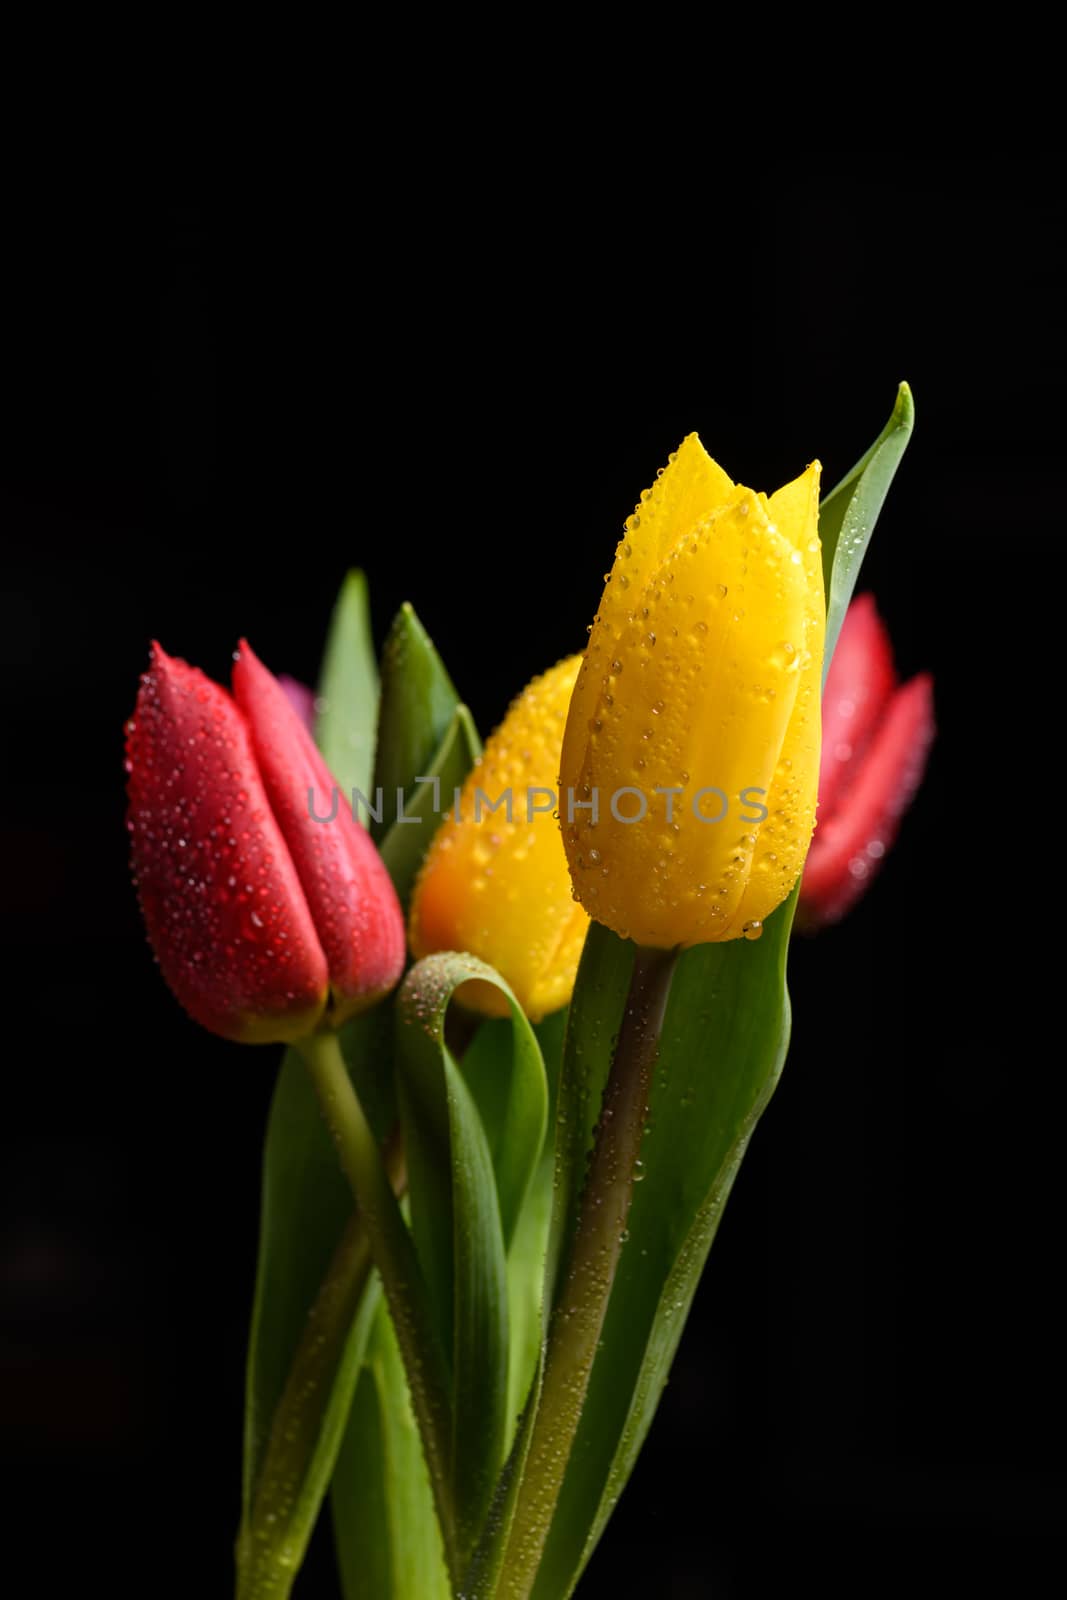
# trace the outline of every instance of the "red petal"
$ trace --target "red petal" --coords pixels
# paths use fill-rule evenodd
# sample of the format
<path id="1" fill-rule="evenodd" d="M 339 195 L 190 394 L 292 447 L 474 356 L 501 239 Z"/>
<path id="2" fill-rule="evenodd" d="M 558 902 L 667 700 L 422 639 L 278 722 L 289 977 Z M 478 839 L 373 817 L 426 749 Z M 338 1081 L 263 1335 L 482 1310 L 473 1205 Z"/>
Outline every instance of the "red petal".
<path id="1" fill-rule="evenodd" d="M 341 795 L 310 735 L 277 681 L 242 639 L 233 675 L 235 696 L 250 725 L 257 760 L 274 811 L 295 864 L 327 958 L 334 1000 L 333 1020 L 337 1021 L 368 1005 L 394 985 L 403 969 L 405 946 L 403 915 L 390 877 L 367 831 L 353 818 L 348 799 Z"/>
<path id="2" fill-rule="evenodd" d="M 890 639 L 870 593 L 854 599 L 846 613 L 826 681 L 822 705 L 823 728 L 819 786 L 819 820 L 831 814 L 862 763 L 864 753 L 894 689 L 896 682 Z"/>
<path id="3" fill-rule="evenodd" d="M 869 747 L 861 769 L 837 814 L 818 824 L 803 874 L 800 905 L 808 926 L 836 921 L 862 896 L 895 838 L 901 818 L 911 802 L 923 776 L 929 749 L 934 737 L 933 684 L 930 674 L 922 674 L 897 691 Z"/>
<path id="4" fill-rule="evenodd" d="M 127 728 L 128 814 L 133 868 L 150 939 L 166 980 L 187 1012 L 205 1027 L 228 1038 L 248 1042 L 297 1039 L 312 1030 L 323 1010 L 327 987 L 327 966 L 302 889 L 259 776 L 246 723 L 226 691 L 154 643 L 149 671 L 143 676 L 133 719 Z"/>

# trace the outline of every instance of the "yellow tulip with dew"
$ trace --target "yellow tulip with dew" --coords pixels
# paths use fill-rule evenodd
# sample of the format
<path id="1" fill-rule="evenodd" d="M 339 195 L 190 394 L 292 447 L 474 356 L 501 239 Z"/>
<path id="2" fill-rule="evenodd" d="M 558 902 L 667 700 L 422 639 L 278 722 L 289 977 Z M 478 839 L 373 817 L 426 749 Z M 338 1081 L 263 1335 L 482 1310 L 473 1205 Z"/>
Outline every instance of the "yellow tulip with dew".
<path id="1" fill-rule="evenodd" d="M 759 936 L 764 920 L 788 896 L 801 872 L 814 827 L 820 750 L 820 691 L 825 611 L 818 519 L 819 463 L 769 497 L 734 483 L 691 433 L 626 522 L 572 698 L 562 751 L 560 807 L 565 847 L 577 896 L 592 917 L 642 945 L 665 948 Z"/>

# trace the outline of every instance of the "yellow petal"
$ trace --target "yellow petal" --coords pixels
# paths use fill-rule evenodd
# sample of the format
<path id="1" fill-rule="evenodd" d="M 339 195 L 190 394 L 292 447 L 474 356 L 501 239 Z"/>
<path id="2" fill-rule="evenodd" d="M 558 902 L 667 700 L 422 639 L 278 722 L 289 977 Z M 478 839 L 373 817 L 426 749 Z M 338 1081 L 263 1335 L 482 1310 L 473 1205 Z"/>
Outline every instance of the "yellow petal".
<path id="1" fill-rule="evenodd" d="M 707 453 L 696 434 L 687 435 L 651 487 L 643 492 L 633 514 L 627 519 L 590 636 L 574 693 L 564 744 L 563 763 L 572 772 L 576 769 L 587 733 L 596 718 L 604 677 L 616 655 L 616 646 L 634 613 L 636 601 L 654 572 L 685 535 L 727 501 L 734 489 L 733 481 Z"/>
<path id="2" fill-rule="evenodd" d="M 569 1001 L 589 917 L 574 900 L 558 823 L 554 811 L 563 727 L 581 657 L 573 656 L 533 681 L 514 702 L 503 724 L 488 741 L 482 759 L 469 776 L 460 798 L 458 823 L 451 813 L 434 839 L 416 884 L 410 922 L 410 944 L 416 958 L 444 949 L 472 952 L 494 966 L 509 983 L 527 1014 L 535 1021 Z M 507 1002 L 493 986 L 471 983 L 462 986 L 460 999 L 490 1014 L 504 1014 Z"/>
<path id="3" fill-rule="evenodd" d="M 797 877 L 810 839 L 818 763 L 818 686 L 822 654 L 822 578 L 817 532 L 818 465 L 769 500 L 729 481 L 691 436 L 661 479 L 665 516 L 640 554 L 644 581 L 621 592 L 617 584 L 624 562 L 638 562 L 637 544 L 627 557 L 624 542 L 591 636 L 564 738 L 560 799 L 565 843 L 578 896 L 593 917 L 641 944 L 667 946 L 735 938 L 779 904 Z M 703 502 L 691 485 L 700 477 L 713 505 L 686 525 L 678 519 Z M 668 477 L 681 462 L 686 473 L 673 488 Z"/>
<path id="4" fill-rule="evenodd" d="M 821 678 L 824 648 L 825 606 L 821 550 L 818 533 L 819 462 L 814 462 L 801 477 L 772 495 L 768 508 L 777 525 L 801 555 L 806 579 L 806 598 L 796 700 L 768 795 L 764 800 L 769 815 L 759 826 L 749 876 L 742 899 L 723 935 L 728 938 L 740 935 L 746 926 L 761 924 L 789 893 L 801 874 L 815 824 L 821 739 Z"/>

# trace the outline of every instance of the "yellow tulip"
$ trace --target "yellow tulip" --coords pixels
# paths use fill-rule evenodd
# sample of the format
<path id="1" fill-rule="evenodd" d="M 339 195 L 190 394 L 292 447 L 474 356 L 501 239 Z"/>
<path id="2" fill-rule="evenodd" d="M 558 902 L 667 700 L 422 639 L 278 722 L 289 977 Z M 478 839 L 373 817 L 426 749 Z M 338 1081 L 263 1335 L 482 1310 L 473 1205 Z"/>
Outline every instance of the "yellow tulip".
<path id="1" fill-rule="evenodd" d="M 573 655 L 537 678 L 514 701 L 504 721 L 488 741 L 481 759 L 470 774 L 457 803 L 434 839 L 414 889 L 409 931 L 411 948 L 417 959 L 441 949 L 471 952 L 490 964 L 508 981 L 524 1010 L 534 1022 L 569 1002 L 589 918 L 574 897 L 556 812 L 556 789 L 564 724 L 581 657 Z M 461 985 L 459 999 L 488 1015 L 506 1014 L 507 1002 L 496 987 L 474 981 Z"/>
<path id="2" fill-rule="evenodd" d="M 593 628 L 570 708 L 562 752 L 560 806 L 565 847 L 578 897 L 592 917 L 642 945 L 668 947 L 759 936 L 764 919 L 785 899 L 800 875 L 814 826 L 820 747 L 820 689 L 825 613 L 818 521 L 819 462 L 769 498 L 732 482 L 691 433 L 628 520 Z"/>

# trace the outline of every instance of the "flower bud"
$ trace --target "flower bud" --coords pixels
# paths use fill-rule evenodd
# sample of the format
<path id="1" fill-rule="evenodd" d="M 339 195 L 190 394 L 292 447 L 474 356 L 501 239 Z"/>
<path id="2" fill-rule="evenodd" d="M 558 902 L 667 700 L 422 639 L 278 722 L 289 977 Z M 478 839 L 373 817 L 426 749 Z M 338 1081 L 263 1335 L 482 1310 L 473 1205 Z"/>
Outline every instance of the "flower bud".
<path id="1" fill-rule="evenodd" d="M 798 911 L 800 924 L 810 930 L 838 921 L 865 892 L 895 838 L 902 817 L 919 787 L 935 732 L 932 677 L 922 673 L 901 687 L 897 683 L 889 637 L 870 594 L 854 600 L 847 612 L 827 678 L 823 700 L 824 738 L 820 773 L 818 825 L 803 874 Z"/>
<path id="2" fill-rule="evenodd" d="M 818 526 L 818 463 L 769 498 L 732 482 L 691 434 L 628 519 L 593 627 L 568 717 L 562 755 L 561 796 L 564 842 L 577 894 L 592 917 L 644 946 L 667 947 L 759 936 L 764 919 L 786 898 L 799 875 L 812 834 L 819 759 L 819 692 L 826 617 Z M 569 796 L 597 800 L 597 810 L 568 810 Z"/>
<path id="3" fill-rule="evenodd" d="M 372 1003 L 396 984 L 403 967 L 405 951 L 403 917 L 392 882 L 369 833 L 354 819 L 348 798 L 343 796 L 285 690 L 242 639 L 233 671 L 234 696 L 250 727 L 255 754 L 270 802 L 292 857 L 328 962 L 331 990 L 330 1020 L 336 1024 Z"/>
<path id="4" fill-rule="evenodd" d="M 127 728 L 128 818 L 133 871 L 150 941 L 171 990 L 193 1019 L 217 1034 L 242 1042 L 293 1041 L 311 1032 L 328 1013 L 334 1022 L 393 985 L 403 965 L 402 918 L 392 885 L 364 830 L 357 829 L 363 845 L 351 845 L 343 804 L 338 806 L 337 826 L 314 823 L 306 809 L 309 772 L 327 806 L 332 782 L 284 692 L 258 662 L 245 666 L 244 708 L 204 674 L 155 645 Z M 336 891 L 323 895 L 317 861 L 345 862 Z"/>
<path id="5" fill-rule="evenodd" d="M 469 951 L 489 963 L 508 981 L 524 1010 L 535 1021 L 569 1002 L 589 918 L 574 899 L 560 835 L 556 794 L 563 726 L 581 658 L 574 655 L 537 678 L 516 698 L 467 780 L 458 801 L 433 840 L 416 883 L 410 919 L 410 944 L 417 959 L 439 950 Z M 473 982 L 461 986 L 459 999 L 490 1016 L 506 1014 L 505 997 L 492 985 Z"/>

